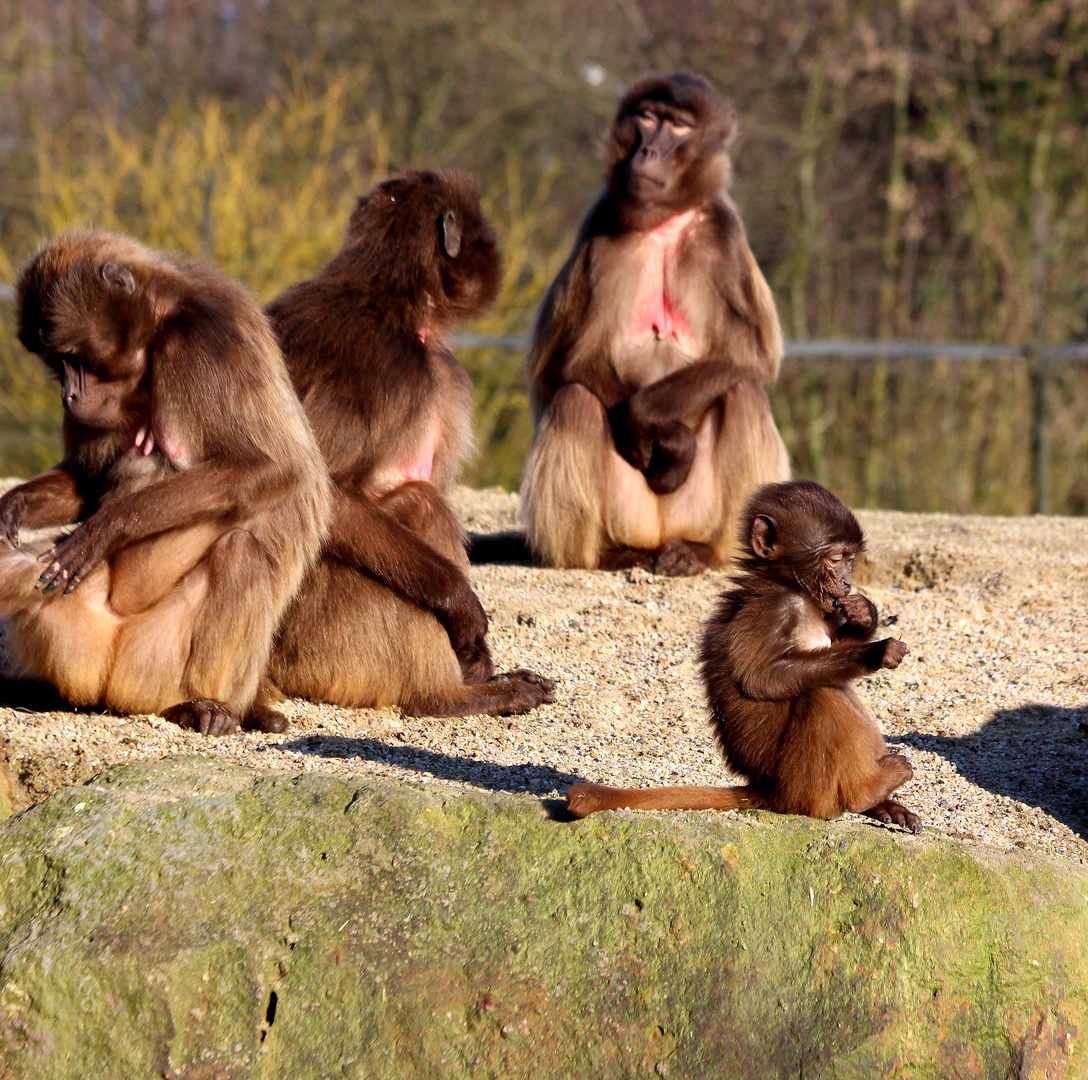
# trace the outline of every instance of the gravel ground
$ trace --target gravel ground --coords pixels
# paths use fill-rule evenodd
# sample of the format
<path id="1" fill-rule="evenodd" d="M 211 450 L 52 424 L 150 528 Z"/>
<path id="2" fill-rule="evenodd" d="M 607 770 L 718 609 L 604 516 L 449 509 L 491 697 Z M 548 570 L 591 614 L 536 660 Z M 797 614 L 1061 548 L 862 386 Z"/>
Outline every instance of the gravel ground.
<path id="1" fill-rule="evenodd" d="M 473 569 L 473 582 L 490 617 L 496 669 L 529 666 L 557 679 L 556 703 L 514 718 L 414 719 L 390 711 L 352 710 L 297 701 L 286 704 L 292 728 L 283 735 L 242 734 L 217 740 L 190 734 L 152 716 L 127 717 L 0 707 L 0 734 L 25 798 L 38 799 L 61 784 L 81 782 L 106 766 L 178 753 L 203 753 L 257 768 L 324 771 L 558 797 L 576 778 L 634 785 L 731 782 L 712 743 L 694 662 L 699 626 L 728 580 L 722 572 L 691 579 L 660 579 L 639 570 L 615 574 L 484 565 Z M 1085 669 L 1088 583 L 1088 519 L 992 518 L 865 511 L 859 515 L 870 537 L 869 559 L 857 577 L 881 610 L 881 623 L 913 650 L 897 671 L 879 673 L 860 684 L 893 749 L 912 759 L 916 777 L 899 795 L 931 828 L 968 844 L 1026 848 L 1088 861 L 1088 673 Z M 485 533 L 516 525 L 517 497 L 503 492 L 460 489 L 454 501 L 468 529 Z"/>

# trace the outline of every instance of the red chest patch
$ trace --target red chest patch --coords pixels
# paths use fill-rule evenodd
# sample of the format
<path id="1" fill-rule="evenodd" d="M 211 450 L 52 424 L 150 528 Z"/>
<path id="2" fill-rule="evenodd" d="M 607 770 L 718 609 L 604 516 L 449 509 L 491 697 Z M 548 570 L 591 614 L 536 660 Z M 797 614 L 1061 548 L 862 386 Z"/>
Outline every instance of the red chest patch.
<path id="1" fill-rule="evenodd" d="M 661 292 L 656 292 L 649 304 L 640 312 L 635 329 L 636 334 L 652 333 L 659 340 L 669 337 L 687 337 L 690 333 L 690 329 L 681 311 L 673 303 L 668 295 L 662 282 Z"/>
<path id="2" fill-rule="evenodd" d="M 690 337 L 691 328 L 683 312 L 670 293 L 670 277 L 674 274 L 677 254 L 683 231 L 695 217 L 695 211 L 690 211 L 670 219 L 644 235 L 640 247 L 643 269 L 633 332 L 637 336 L 652 334 L 658 340 Z"/>

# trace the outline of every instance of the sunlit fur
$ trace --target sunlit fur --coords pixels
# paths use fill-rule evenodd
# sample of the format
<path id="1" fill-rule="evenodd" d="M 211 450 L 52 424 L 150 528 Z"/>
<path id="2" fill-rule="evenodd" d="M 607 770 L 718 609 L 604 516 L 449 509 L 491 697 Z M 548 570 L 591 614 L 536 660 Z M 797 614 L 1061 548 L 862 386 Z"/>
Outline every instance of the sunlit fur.
<path id="1" fill-rule="evenodd" d="M 129 712 L 166 712 L 179 722 L 200 726 L 198 715 L 211 719 L 211 730 L 222 734 L 242 723 L 283 728 L 283 718 L 266 707 L 260 686 L 276 622 L 317 552 L 330 507 L 327 473 L 267 322 L 247 290 L 188 255 L 154 251 L 124 236 L 85 229 L 48 243 L 30 262 L 18 280 L 20 341 L 55 367 L 57 353 L 96 372 L 103 382 L 130 385 L 125 400 L 85 424 L 66 414 L 62 463 L 0 499 L 0 525 L 11 540 L 16 530 L 79 522 L 70 540 L 58 540 L 53 556 L 68 594 L 34 588 L 43 566 L 32 559 L 51 544 L 0 549 L 0 607 L 6 626 L 6 651 L 16 673 L 50 681 L 73 703 Z"/>
<path id="2" fill-rule="evenodd" d="M 606 184 L 584 217 L 570 255 L 543 300 L 535 318 L 527 360 L 534 433 L 520 491 L 528 544 L 539 563 L 559 567 L 618 568 L 637 565 L 664 574 L 685 574 L 726 564 L 734 552 L 739 514 L 749 494 L 762 483 L 788 478 L 790 465 L 764 389 L 776 379 L 782 352 L 781 331 L 771 292 L 751 252 L 739 214 L 728 196 L 729 164 L 727 149 L 735 128 L 735 113 L 700 76 L 650 75 L 634 84 L 621 102 L 606 146 Z M 639 139 L 636 118 L 642 110 L 692 118 L 693 126 L 664 165 L 670 179 L 657 194 L 635 196 L 626 180 Z"/>
<path id="3" fill-rule="evenodd" d="M 282 691 L 316 700 L 356 706 L 395 706 L 419 715 L 520 712 L 551 699 L 546 682 L 527 672 L 494 677 L 486 636 L 487 618 L 468 581 L 464 534 L 446 499 L 471 445 L 472 392 L 469 380 L 443 336 L 457 322 L 483 313 L 495 299 L 501 278 L 501 259 L 494 231 L 482 213 L 476 181 L 462 172 L 415 173 L 383 182 L 357 203 L 341 251 L 313 277 L 288 289 L 268 307 L 295 384 L 335 481 L 334 510 L 323 558 L 314 566 L 281 626 L 270 673 Z"/>
<path id="4" fill-rule="evenodd" d="M 914 774 L 906 757 L 888 752 L 875 721 L 852 687 L 853 680 L 882 668 L 896 668 L 908 650 L 895 639 L 873 640 L 878 623 L 876 608 L 866 597 L 841 594 L 828 611 L 825 605 L 827 590 L 838 592 L 848 572 L 830 573 L 817 564 L 838 548 L 849 558 L 858 555 L 865 541 L 854 515 L 829 491 L 809 481 L 763 486 L 750 500 L 744 514 L 743 555 L 733 588 L 723 594 L 704 631 L 699 660 L 716 739 L 730 768 L 749 779 L 741 787 L 628 790 L 580 783 L 568 791 L 568 806 L 577 817 L 602 809 L 633 808 L 722 809 L 751 807 L 828 819 L 849 810 L 920 831 L 919 818 L 889 796 Z"/>

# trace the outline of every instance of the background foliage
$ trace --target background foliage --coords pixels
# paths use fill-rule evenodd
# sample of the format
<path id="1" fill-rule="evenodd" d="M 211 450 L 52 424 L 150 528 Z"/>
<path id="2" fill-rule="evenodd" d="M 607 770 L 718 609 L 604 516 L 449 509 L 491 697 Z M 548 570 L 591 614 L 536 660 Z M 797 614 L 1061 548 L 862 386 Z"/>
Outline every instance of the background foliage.
<path id="1" fill-rule="evenodd" d="M 478 173 L 504 244 L 508 270 L 500 303 L 479 331 L 523 332 L 599 180 L 596 146 L 625 83 L 645 69 L 703 70 L 739 107 L 735 195 L 791 337 L 910 337 L 1040 346 L 1085 337 L 1088 312 L 1088 138 L 1088 4 L 1075 0 L 534 0 L 516 4 L 487 0 L 308 0 L 0 0 L 0 279 L 6 280 L 42 238 L 78 222 L 125 229 L 153 244 L 205 253 L 265 298 L 320 265 L 335 250 L 353 198 L 391 170 L 454 164 Z M 1029 373 L 1024 362 L 890 361 L 787 366 L 774 405 L 798 472 L 830 484 L 857 505 L 1010 513 L 1032 506 Z M 516 486 L 529 434 L 520 355 L 476 350 L 462 354 L 477 386 L 480 454 L 470 480 Z M 35 362 L 20 354 L 4 309 L 0 356 L 0 471 L 26 473 L 56 461 L 57 402 Z M 1066 363 L 1054 369 L 1051 482 L 1056 510 L 1088 510 L 1088 391 L 1083 365 Z"/>

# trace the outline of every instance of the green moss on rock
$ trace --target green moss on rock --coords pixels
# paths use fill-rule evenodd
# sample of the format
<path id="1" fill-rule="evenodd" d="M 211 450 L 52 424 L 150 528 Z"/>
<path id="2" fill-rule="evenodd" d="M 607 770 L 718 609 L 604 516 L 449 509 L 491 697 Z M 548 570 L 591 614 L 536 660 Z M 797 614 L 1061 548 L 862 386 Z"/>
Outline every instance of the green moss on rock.
<path id="1" fill-rule="evenodd" d="M 1009 856 L 854 823 L 826 823 L 761 814 L 601 815 L 576 824 L 550 821 L 538 799 L 259 773 L 200 758 L 176 758 L 111 770 L 0 825 L 0 1077 L 35 1078 L 385 1078 L 531 1077 L 535 1080 L 636 1077 L 1051 1078 L 1088 1076 L 1083 1039 L 1088 1012 L 1088 876 L 1083 867 L 1023 854 Z"/>

